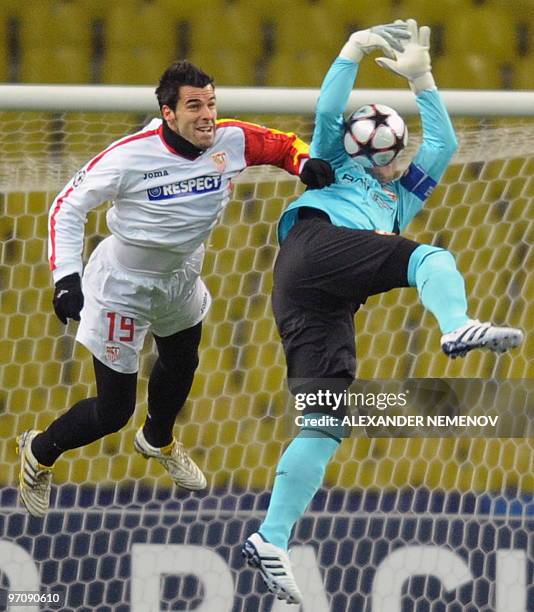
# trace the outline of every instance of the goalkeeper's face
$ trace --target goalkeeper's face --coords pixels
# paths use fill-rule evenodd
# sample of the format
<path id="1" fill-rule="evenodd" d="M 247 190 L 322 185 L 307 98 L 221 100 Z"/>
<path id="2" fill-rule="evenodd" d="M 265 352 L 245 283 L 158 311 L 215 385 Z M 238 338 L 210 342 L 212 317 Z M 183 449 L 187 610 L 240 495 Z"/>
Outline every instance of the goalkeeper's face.
<path id="1" fill-rule="evenodd" d="M 381 184 L 385 184 L 391 182 L 397 178 L 398 178 L 398 168 L 397 161 L 395 158 L 391 163 L 385 166 L 376 166 L 368 169 L 368 172 L 373 175 L 375 179 L 379 181 Z"/>
<path id="2" fill-rule="evenodd" d="M 212 84 L 202 88 L 185 85 L 180 87 L 177 105 L 174 111 L 168 107 L 164 107 L 163 116 L 172 130 L 200 149 L 207 149 L 213 145 L 215 137 L 217 111 L 215 94 Z"/>

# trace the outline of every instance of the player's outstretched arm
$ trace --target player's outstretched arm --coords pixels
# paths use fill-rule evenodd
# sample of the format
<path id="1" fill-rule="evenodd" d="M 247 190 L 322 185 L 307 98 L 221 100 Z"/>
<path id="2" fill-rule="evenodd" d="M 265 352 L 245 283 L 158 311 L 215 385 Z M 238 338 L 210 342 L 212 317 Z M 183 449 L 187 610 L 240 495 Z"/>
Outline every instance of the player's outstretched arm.
<path id="1" fill-rule="evenodd" d="M 377 50 L 381 51 L 390 57 L 394 57 L 393 49 L 402 50 L 401 41 L 409 39 L 406 23 L 396 23 L 374 27 L 353 33 L 343 47 L 324 78 L 316 108 L 316 124 L 311 147 L 311 156 L 323 159 L 333 163 L 341 162 L 345 156 L 342 140 L 344 125 L 343 114 L 356 79 L 359 64 L 366 55 Z"/>
<path id="2" fill-rule="evenodd" d="M 79 320 L 84 301 L 81 283 L 82 269 L 82 257 L 85 223 L 88 212 L 107 200 L 113 200 L 118 192 L 119 178 L 118 166 L 113 160 L 116 154 L 112 151 L 101 154 L 86 164 L 69 182 L 53 201 L 49 214 L 49 234 L 48 238 L 49 262 L 55 284 L 53 303 L 55 314 L 62 323 L 66 324 L 68 319 Z"/>
<path id="3" fill-rule="evenodd" d="M 401 41 L 410 38 L 406 24 L 397 23 L 374 27 L 353 33 L 342 48 L 338 56 L 327 73 L 323 82 L 316 110 L 317 113 L 330 113 L 339 115 L 344 112 L 349 96 L 355 81 L 358 65 L 367 54 L 380 50 L 390 57 L 395 57 L 394 48 L 399 52 L 403 49 Z"/>
<path id="4" fill-rule="evenodd" d="M 394 50 L 395 59 L 383 58 L 375 59 L 379 65 L 407 79 L 412 90 L 416 95 L 416 99 L 420 112 L 423 131 L 423 142 L 405 173 L 395 185 L 399 198 L 399 226 L 402 231 L 421 208 L 442 176 L 457 148 L 457 141 L 450 118 L 436 86 L 431 70 L 430 50 L 430 28 L 425 26 L 418 28 L 416 21 L 411 19 L 406 22 L 410 38 L 402 43 L 402 51 Z"/>
<path id="5" fill-rule="evenodd" d="M 292 132 L 285 132 L 245 121 L 230 119 L 221 119 L 217 121 L 218 128 L 232 126 L 240 128 L 243 133 L 245 144 L 245 160 L 246 166 L 271 165 L 281 168 L 294 175 L 299 175 L 309 158 L 309 145 Z"/>

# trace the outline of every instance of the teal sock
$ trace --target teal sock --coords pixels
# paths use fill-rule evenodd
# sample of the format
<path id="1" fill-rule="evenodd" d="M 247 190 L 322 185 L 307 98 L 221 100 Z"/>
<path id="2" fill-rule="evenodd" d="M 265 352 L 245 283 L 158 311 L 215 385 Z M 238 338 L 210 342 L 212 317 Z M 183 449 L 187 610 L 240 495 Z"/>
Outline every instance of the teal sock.
<path id="1" fill-rule="evenodd" d="M 293 526 L 303 513 L 320 487 L 323 479 L 326 466 L 341 442 L 338 436 L 339 428 L 310 429 L 306 428 L 302 430 L 286 449 L 278 463 L 274 484 L 266 517 L 259 530 L 263 537 L 274 545 L 287 550 L 288 542 Z M 310 414 L 305 418 L 322 416 L 319 414 Z"/>
<path id="2" fill-rule="evenodd" d="M 466 324 L 469 319 L 467 315 L 467 302 L 464 279 L 457 269 L 453 255 L 445 250 L 427 245 L 422 245 L 415 249 L 410 258 L 408 269 L 408 281 L 411 286 L 416 286 L 423 304 L 436 318 L 442 333 L 448 333 Z"/>

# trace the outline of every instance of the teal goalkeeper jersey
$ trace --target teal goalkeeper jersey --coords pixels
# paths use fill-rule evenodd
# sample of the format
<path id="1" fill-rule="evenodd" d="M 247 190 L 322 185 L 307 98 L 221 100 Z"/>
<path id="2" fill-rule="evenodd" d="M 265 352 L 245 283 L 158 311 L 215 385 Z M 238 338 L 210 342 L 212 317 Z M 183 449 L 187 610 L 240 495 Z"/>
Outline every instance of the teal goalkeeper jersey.
<path id="1" fill-rule="evenodd" d="M 437 90 L 425 90 L 416 96 L 422 123 L 423 141 L 411 163 L 402 177 L 384 185 L 380 183 L 360 165 L 353 161 L 346 152 L 343 144 L 344 128 L 343 114 L 358 71 L 358 64 L 338 57 L 333 63 L 324 80 L 316 110 L 316 122 L 309 156 L 324 159 L 331 164 L 335 172 L 335 182 L 327 188 L 306 191 L 283 212 L 278 228 L 278 238 L 281 243 L 297 220 L 298 208 L 304 206 L 319 209 L 327 213 L 334 225 L 353 229 L 374 230 L 398 233 L 404 229 L 421 208 L 442 176 L 457 146 L 454 130 L 445 107 Z"/>

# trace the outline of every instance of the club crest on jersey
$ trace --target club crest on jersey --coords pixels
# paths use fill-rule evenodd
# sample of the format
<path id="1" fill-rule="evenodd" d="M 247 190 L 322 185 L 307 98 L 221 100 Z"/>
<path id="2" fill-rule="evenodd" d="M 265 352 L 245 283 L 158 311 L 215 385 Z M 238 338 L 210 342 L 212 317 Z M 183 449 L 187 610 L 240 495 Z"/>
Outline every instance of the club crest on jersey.
<path id="1" fill-rule="evenodd" d="M 383 190 L 383 193 L 375 191 L 371 196 L 373 200 L 377 203 L 380 208 L 384 208 L 389 210 L 393 210 L 393 208 L 391 200 L 396 201 L 397 199 L 395 194 L 387 190 Z"/>
<path id="2" fill-rule="evenodd" d="M 215 153 L 211 155 L 211 159 L 212 159 L 215 165 L 218 172 L 223 173 L 226 167 L 226 154 L 224 151 L 220 151 Z"/>
<path id="3" fill-rule="evenodd" d="M 86 169 L 82 169 L 77 172 L 73 178 L 72 185 L 75 188 L 79 186 L 84 180 L 86 175 Z"/>
<path id="4" fill-rule="evenodd" d="M 150 201 L 157 201 L 207 193 L 219 190 L 222 183 L 222 178 L 220 175 L 214 176 L 208 175 L 179 181 L 171 184 L 155 187 L 147 190 L 147 196 Z"/>
<path id="5" fill-rule="evenodd" d="M 116 361 L 119 357 L 120 353 L 120 346 L 116 345 L 108 344 L 105 348 L 105 357 L 108 362 L 112 363 Z"/>
<path id="6" fill-rule="evenodd" d="M 398 197 L 397 196 L 394 192 L 383 187 L 382 189 L 391 200 L 396 201 L 397 201 Z"/>

